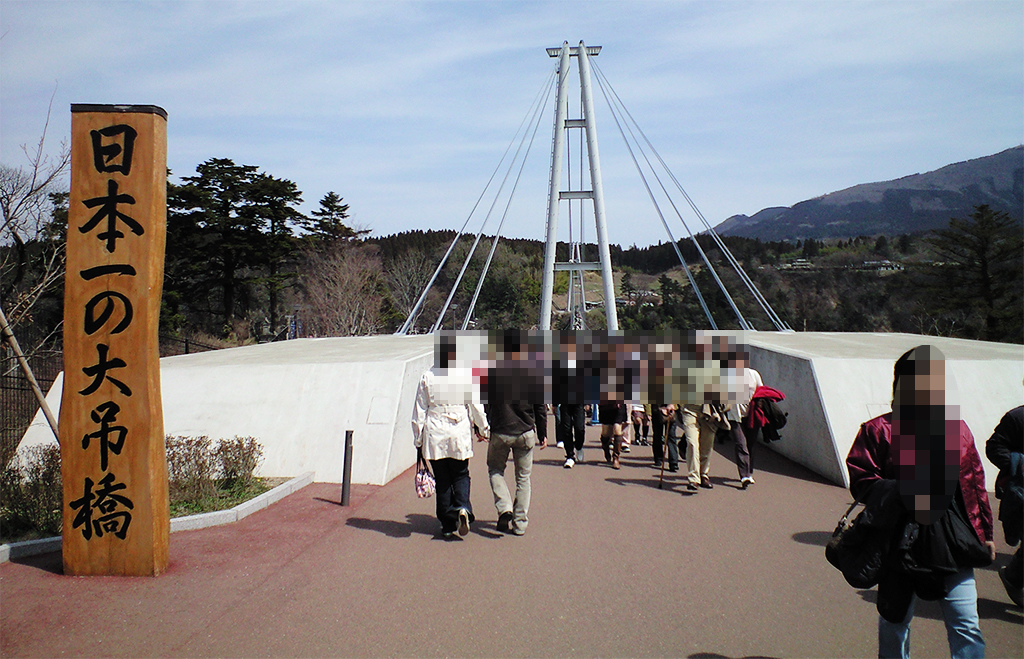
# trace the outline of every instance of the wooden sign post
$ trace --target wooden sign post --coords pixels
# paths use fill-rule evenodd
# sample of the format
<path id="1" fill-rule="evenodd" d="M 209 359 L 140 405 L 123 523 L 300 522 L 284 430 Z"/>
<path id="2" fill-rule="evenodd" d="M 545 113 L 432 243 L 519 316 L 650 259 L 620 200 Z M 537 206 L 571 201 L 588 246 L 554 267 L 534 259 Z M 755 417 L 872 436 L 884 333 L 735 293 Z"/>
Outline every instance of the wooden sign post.
<path id="1" fill-rule="evenodd" d="M 166 112 L 157 106 L 72 105 L 71 183 L 68 219 L 64 325 L 64 381 L 59 423 L 63 482 L 63 558 L 65 575 L 160 575 L 168 567 L 169 506 L 160 385 L 158 333 L 166 230 Z"/>

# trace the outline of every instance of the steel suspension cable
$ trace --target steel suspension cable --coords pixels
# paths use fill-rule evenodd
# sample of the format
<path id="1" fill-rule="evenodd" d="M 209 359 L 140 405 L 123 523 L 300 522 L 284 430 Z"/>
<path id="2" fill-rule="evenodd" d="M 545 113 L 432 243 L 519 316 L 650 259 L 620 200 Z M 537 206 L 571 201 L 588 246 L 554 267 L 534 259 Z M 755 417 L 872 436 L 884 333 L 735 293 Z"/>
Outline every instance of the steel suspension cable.
<path id="1" fill-rule="evenodd" d="M 538 106 L 532 123 L 534 127 L 529 143 L 521 161 L 519 170 L 509 195 L 508 200 L 495 234 L 493 242 L 480 275 L 470 304 L 465 315 L 461 329 L 465 331 L 471 319 L 480 293 L 501 236 L 501 231 L 506 219 L 527 160 L 541 123 L 541 110 L 547 103 L 550 97 L 550 93 L 553 89 L 553 84 L 549 89 L 543 103 Z"/>
<path id="2" fill-rule="evenodd" d="M 767 315 L 777 330 L 783 331 L 785 330 L 792 331 L 791 327 L 781 319 L 753 281 L 745 271 L 719 235 L 714 230 L 669 169 L 668 171 L 676 186 L 705 226 L 707 230 L 726 256 L 734 266 L 734 268 Z M 655 150 L 655 156 L 660 157 Z"/>
<path id="3" fill-rule="evenodd" d="M 421 297 L 421 299 L 425 298 L 430 286 L 440 272 L 468 223 L 501 166 L 524 125 L 527 125 L 527 129 L 523 134 L 523 141 L 528 131 L 527 119 L 536 112 L 535 106 L 539 108 L 543 98 L 547 98 L 550 94 L 550 89 L 556 76 L 556 71 L 552 71 L 542 86 L 513 137 L 512 141 L 506 151 L 477 201 L 462 228 L 456 237 L 438 268 L 433 278 Z M 431 332 L 435 332 L 440 328 L 444 317 L 478 244 L 483 230 L 507 180 L 509 174 L 522 147 L 522 140 L 520 145 L 509 164 L 509 168 L 495 197 L 480 229 L 456 280 L 437 319 L 432 327 Z"/>
<path id="4" fill-rule="evenodd" d="M 625 125 L 645 161 L 683 226 L 689 235 L 706 267 L 726 299 L 737 318 L 742 329 L 751 329 L 738 307 L 711 263 L 707 255 L 684 219 L 657 172 L 654 168 L 628 123 Z M 610 82 L 605 78 L 603 82 L 611 88 Z M 599 70 L 599 83 L 603 76 Z M 606 99 L 611 107 L 611 102 L 606 95 Z M 620 112 L 624 112 L 624 105 L 620 108 Z M 604 86 L 601 90 L 604 94 Z"/>
<path id="5" fill-rule="evenodd" d="M 615 110 L 606 93 L 599 74 L 597 78 L 599 87 L 609 105 L 613 119 L 618 127 L 640 177 L 647 192 L 664 227 L 672 245 L 678 257 L 693 290 L 712 328 L 717 330 L 718 328 L 687 264 L 678 246 L 677 242 L 645 177 L 641 167 L 623 130 Z"/>
<path id="6" fill-rule="evenodd" d="M 705 227 L 710 235 L 754 297 L 775 327 L 779 330 L 792 330 L 777 314 L 721 238 L 713 228 L 682 186 L 648 138 L 638 123 L 628 110 L 609 82 L 609 88 L 621 107 L 664 169 L 695 214 Z M 672 205 L 684 226 L 687 225 L 673 202 Z M 604 76 L 603 72 L 598 69 L 599 76 Z M 665 190 L 665 195 L 671 198 Z M 648 160 L 648 165 L 653 168 Z"/>
<path id="7" fill-rule="evenodd" d="M 705 227 L 712 238 L 728 259 L 743 282 L 754 296 L 759 305 L 766 314 L 777 330 L 792 330 L 789 326 L 780 318 L 768 302 L 723 240 L 714 230 L 696 205 L 665 163 L 657 151 L 638 127 L 641 133 L 653 152 L 669 175 L 676 187 Z"/>
<path id="8" fill-rule="evenodd" d="M 400 335 L 405 335 L 417 316 L 429 292 L 470 221 L 508 154 L 520 131 L 526 123 L 527 119 L 530 115 L 530 111 L 528 111 L 514 135 L 471 210 L 466 220 L 448 248 L 403 325 L 395 334 Z M 551 84 L 556 72 L 551 72 L 537 93 L 538 98 Z"/>

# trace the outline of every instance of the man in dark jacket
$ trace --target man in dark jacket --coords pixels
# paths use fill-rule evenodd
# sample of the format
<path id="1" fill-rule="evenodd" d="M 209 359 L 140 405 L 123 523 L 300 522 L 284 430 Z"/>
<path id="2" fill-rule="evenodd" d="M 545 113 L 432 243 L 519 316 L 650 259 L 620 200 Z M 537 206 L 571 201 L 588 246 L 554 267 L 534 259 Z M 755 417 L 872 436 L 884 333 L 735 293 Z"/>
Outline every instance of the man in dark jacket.
<path id="1" fill-rule="evenodd" d="M 1012 545 L 1020 543 L 1024 529 L 1024 518 L 1022 514 L 1024 487 L 1024 405 L 1005 413 L 986 444 L 986 455 L 1000 471 L 996 484 L 996 496 L 1001 499 L 999 518 L 1002 522 L 1007 543 Z M 1020 545 L 1008 565 L 1002 568 L 999 573 L 1007 594 L 1017 606 L 1024 606 L 1024 562 Z"/>
<path id="2" fill-rule="evenodd" d="M 488 376 L 486 412 L 490 429 L 490 437 L 487 458 L 488 473 L 498 515 L 497 530 L 518 535 L 524 535 L 528 524 L 528 512 L 531 494 L 531 474 L 534 448 L 544 449 L 546 445 L 547 414 L 544 402 L 543 371 L 536 363 L 530 363 L 528 347 L 519 345 L 521 338 L 519 332 L 506 332 L 502 338 L 502 357 Z M 515 500 L 511 497 L 504 475 L 510 451 L 513 457 L 516 482 Z"/>

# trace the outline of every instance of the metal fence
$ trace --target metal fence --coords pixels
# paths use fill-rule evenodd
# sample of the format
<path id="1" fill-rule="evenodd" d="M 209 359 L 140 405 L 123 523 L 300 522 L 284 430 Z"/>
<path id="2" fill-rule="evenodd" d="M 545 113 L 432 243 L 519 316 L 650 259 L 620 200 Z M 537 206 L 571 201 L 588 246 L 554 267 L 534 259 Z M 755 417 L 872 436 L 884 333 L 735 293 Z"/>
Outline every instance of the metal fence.
<path id="1" fill-rule="evenodd" d="M 187 337 L 182 338 L 161 334 L 160 337 L 160 356 L 163 357 L 202 352 L 220 349 L 216 346 L 206 344 Z"/>
<path id="2" fill-rule="evenodd" d="M 4 465 L 12 455 L 25 432 L 39 408 L 38 402 L 27 379 L 24 374 L 19 363 L 10 347 L 4 343 L 0 349 L 0 459 Z M 44 393 L 48 391 L 63 367 L 62 353 L 59 347 L 36 350 L 26 358 L 35 377 Z"/>

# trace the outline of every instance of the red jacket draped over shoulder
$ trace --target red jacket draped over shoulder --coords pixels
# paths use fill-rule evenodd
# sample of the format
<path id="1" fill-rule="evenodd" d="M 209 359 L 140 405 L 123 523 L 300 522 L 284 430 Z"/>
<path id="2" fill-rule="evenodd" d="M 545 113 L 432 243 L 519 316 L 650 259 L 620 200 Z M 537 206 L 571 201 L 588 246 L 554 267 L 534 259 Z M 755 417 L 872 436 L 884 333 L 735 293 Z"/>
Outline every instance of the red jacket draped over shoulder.
<path id="1" fill-rule="evenodd" d="M 897 479 L 898 475 L 891 458 L 891 412 L 862 424 L 851 448 L 846 461 L 850 479 L 850 490 L 854 497 L 859 499 L 872 484 L 881 479 Z M 968 517 L 980 541 L 993 541 L 993 516 L 985 484 L 985 474 L 973 435 L 964 421 L 960 419 L 960 472 L 959 481 Z"/>
<path id="2" fill-rule="evenodd" d="M 762 385 L 757 388 L 752 396 L 748 415 L 745 420 L 746 424 L 748 428 L 760 428 L 768 425 L 768 420 L 765 414 L 758 405 L 753 404 L 755 400 L 761 398 L 776 402 L 784 400 L 786 396 L 782 392 L 771 387 Z"/>

